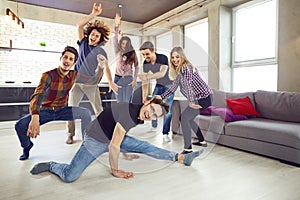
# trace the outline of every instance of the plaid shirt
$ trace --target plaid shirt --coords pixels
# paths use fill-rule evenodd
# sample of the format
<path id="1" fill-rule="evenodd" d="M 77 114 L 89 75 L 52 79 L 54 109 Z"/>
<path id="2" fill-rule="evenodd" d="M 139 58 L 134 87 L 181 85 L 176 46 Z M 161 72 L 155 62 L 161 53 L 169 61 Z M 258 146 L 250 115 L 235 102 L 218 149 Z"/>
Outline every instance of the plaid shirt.
<path id="1" fill-rule="evenodd" d="M 180 87 L 180 92 L 187 98 L 189 102 L 194 103 L 198 100 L 204 98 L 208 97 L 209 95 L 213 93 L 209 86 L 208 86 L 197 71 L 193 70 L 193 66 L 187 65 L 183 68 L 182 73 L 178 74 L 171 87 L 165 92 L 160 96 L 164 99 L 169 96 L 176 91 L 179 85 Z"/>
<path id="2" fill-rule="evenodd" d="M 58 68 L 54 69 L 43 73 L 39 84 L 36 88 L 33 94 L 30 99 L 30 114 L 39 114 L 40 108 L 51 108 L 56 107 L 54 108 L 64 107 L 68 105 L 68 100 L 69 92 L 73 85 L 76 79 L 77 72 L 71 69 L 66 76 L 61 73 Z"/>

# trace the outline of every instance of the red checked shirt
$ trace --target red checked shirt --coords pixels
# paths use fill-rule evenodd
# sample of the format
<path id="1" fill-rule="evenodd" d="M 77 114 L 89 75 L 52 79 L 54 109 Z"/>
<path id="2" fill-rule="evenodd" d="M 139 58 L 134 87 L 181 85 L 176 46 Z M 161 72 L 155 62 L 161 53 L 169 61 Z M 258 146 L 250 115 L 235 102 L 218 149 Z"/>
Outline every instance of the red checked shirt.
<path id="1" fill-rule="evenodd" d="M 58 68 L 54 69 L 43 73 L 39 84 L 36 88 L 34 93 L 30 99 L 30 114 L 39 114 L 41 108 L 58 108 L 67 106 L 69 93 L 76 79 L 77 72 L 71 69 L 68 74 L 64 75 L 60 72 Z"/>
<path id="2" fill-rule="evenodd" d="M 198 71 L 193 70 L 192 66 L 188 65 L 186 65 L 181 73 L 178 74 L 171 87 L 165 92 L 161 95 L 162 99 L 166 98 L 167 97 L 171 94 L 175 92 L 179 85 L 180 89 L 180 92 L 187 98 L 189 102 L 194 103 L 198 100 L 204 98 L 208 97 L 209 95 L 213 93 L 209 86 L 207 84 L 201 77 Z"/>

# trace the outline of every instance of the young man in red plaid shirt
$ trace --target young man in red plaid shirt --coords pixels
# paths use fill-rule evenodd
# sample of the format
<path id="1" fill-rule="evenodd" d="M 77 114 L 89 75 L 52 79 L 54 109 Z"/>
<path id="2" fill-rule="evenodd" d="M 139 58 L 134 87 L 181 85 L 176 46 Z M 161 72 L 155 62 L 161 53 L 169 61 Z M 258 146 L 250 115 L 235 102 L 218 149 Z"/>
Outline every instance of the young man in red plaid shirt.
<path id="1" fill-rule="evenodd" d="M 43 73 L 39 83 L 30 99 L 30 113 L 21 118 L 16 124 L 15 127 L 18 137 L 23 148 L 23 155 L 20 156 L 19 160 L 24 160 L 28 159 L 30 149 L 34 146 L 30 138 L 36 138 L 40 133 L 40 126 L 51 121 L 61 120 L 65 121 L 77 119 L 81 119 L 81 123 L 82 135 L 86 127 L 91 121 L 91 113 L 88 109 L 79 107 L 68 107 L 68 101 L 69 91 L 70 91 L 76 79 L 77 72 L 71 69 L 75 64 L 78 57 L 78 52 L 74 47 L 66 46 L 60 58 L 61 63 L 59 67 Z"/>

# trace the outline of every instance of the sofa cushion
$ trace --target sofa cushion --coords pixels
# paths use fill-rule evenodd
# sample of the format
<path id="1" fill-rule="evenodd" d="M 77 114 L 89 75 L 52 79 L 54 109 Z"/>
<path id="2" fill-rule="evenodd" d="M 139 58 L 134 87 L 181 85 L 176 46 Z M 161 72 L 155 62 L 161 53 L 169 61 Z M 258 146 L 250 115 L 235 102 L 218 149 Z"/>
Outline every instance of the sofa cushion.
<path id="1" fill-rule="evenodd" d="M 212 112 L 216 114 L 222 118 L 220 119 L 222 119 L 226 122 L 231 122 L 240 120 L 244 120 L 248 119 L 245 115 L 235 114 L 233 112 L 230 108 L 220 108 L 216 107 L 215 109 L 212 109 Z"/>
<path id="2" fill-rule="evenodd" d="M 212 114 L 212 110 L 216 108 L 215 106 L 210 106 L 208 107 L 204 110 L 199 113 L 202 115 L 211 115 Z"/>
<path id="3" fill-rule="evenodd" d="M 254 95 L 256 104 L 256 108 L 259 113 L 260 113 L 262 117 L 270 119 L 286 121 L 295 122 L 300 122 L 300 93 L 290 92 L 274 92 L 258 90 Z"/>
<path id="4" fill-rule="evenodd" d="M 237 114 L 249 116 L 258 116 L 260 115 L 255 109 L 252 103 L 251 102 L 250 98 L 247 96 L 243 98 L 233 99 L 226 99 L 227 104 L 232 110 L 234 114 Z"/>
<path id="5" fill-rule="evenodd" d="M 251 139 L 265 142 L 270 143 L 278 144 L 299 149 L 300 149 L 300 124 L 298 123 L 279 121 L 260 118 L 252 118 L 252 119 L 227 123 L 226 123 L 224 128 L 225 130 L 225 135 L 229 135 L 238 137 Z"/>
<path id="6" fill-rule="evenodd" d="M 249 97 L 251 101 L 255 108 L 254 93 L 254 92 L 235 93 L 231 92 L 226 92 L 214 89 L 213 90 L 213 100 L 212 105 L 218 107 L 227 107 L 226 99 L 232 99 L 243 98 L 248 96 Z"/>

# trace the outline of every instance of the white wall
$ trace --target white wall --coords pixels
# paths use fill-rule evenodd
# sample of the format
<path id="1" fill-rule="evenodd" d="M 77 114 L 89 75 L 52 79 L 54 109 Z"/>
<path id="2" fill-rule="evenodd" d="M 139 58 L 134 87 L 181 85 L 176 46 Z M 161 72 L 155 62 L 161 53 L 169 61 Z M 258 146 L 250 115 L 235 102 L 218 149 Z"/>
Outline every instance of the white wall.
<path id="1" fill-rule="evenodd" d="M 65 11 L 18 3 L 18 7 L 15 2 L 4 0 L 0 0 L 0 58 L 0 86 L 4 84 L 5 81 L 16 81 L 17 84 L 22 84 L 22 82 L 30 80 L 35 84 L 37 84 L 40 78 L 42 72 L 52 69 L 58 66 L 59 62 L 60 53 L 67 44 L 77 48 L 77 34 L 76 23 L 85 15 L 76 13 Z M 134 23 L 122 22 L 122 32 L 125 34 L 136 35 L 140 38 L 141 32 L 139 31 L 142 25 Z M 5 16 L 6 8 L 9 8 L 20 17 L 25 24 L 25 28 L 23 29 L 16 25 L 9 16 Z M 104 47 L 108 55 L 109 62 L 111 63 L 111 70 L 113 74 L 115 70 L 114 61 L 115 57 L 113 52 L 112 39 Z M 112 19 L 98 17 L 96 18 L 104 21 L 114 32 L 114 20 Z M 12 48 L 27 49 L 29 50 L 9 50 L 4 48 L 10 47 L 10 39 L 12 42 Z M 45 47 L 39 45 L 40 41 L 46 43 Z M 103 82 L 107 82 L 106 77 L 103 77 Z M 31 51 L 33 50 L 42 50 L 40 51 Z M 140 48 L 138 46 L 134 48 Z"/>

